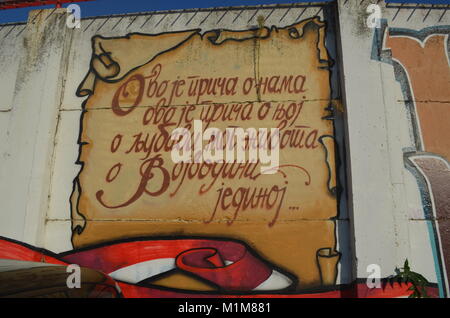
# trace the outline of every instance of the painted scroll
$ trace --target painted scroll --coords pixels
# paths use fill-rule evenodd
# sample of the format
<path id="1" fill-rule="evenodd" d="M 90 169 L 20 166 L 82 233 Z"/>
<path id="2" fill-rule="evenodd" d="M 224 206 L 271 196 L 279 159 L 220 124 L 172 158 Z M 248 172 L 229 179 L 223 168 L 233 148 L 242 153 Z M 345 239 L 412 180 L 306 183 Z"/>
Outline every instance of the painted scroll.
<path id="1" fill-rule="evenodd" d="M 314 17 L 284 28 L 264 27 L 242 31 L 216 30 L 203 33 L 197 30 L 151 35 L 135 34 L 114 38 L 93 37 L 91 68 L 78 89 L 77 96 L 89 96 L 84 104 L 81 122 L 79 163 L 83 166 L 75 181 L 71 200 L 72 212 L 73 246 L 77 248 L 117 239 L 138 237 L 173 238 L 208 237 L 243 241 L 254 249 L 264 258 L 299 283 L 296 288 L 335 284 L 339 254 L 336 250 L 335 223 L 337 208 L 335 193 L 335 161 L 331 113 L 330 60 L 325 44 L 325 23 Z M 228 128 L 280 128 L 279 166 L 270 174 L 261 174 L 262 162 L 174 163 L 171 158 L 172 142 L 169 134 L 176 128 L 183 127 L 193 131 L 195 120 L 201 120 L 202 132 L 211 127 L 224 131 Z M 207 288 L 189 277 L 178 276 L 175 283 L 190 289 Z M 173 284 L 169 277 L 163 284 Z"/>

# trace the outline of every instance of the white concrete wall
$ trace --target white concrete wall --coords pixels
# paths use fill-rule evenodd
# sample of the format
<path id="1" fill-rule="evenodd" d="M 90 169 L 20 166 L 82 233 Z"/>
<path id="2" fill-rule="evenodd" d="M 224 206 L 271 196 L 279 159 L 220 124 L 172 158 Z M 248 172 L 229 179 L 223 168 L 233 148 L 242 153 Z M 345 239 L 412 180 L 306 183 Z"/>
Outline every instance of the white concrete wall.
<path id="1" fill-rule="evenodd" d="M 223 15 L 224 11 L 176 13 L 84 19 L 80 29 L 71 30 L 65 27 L 65 14 L 62 10 L 32 11 L 26 30 L 24 25 L 0 27 L 0 93 L 2 97 L 0 104 L 0 235 L 44 247 L 57 252 L 71 250 L 69 199 L 72 189 L 72 182 L 80 167 L 75 164 L 78 153 L 77 141 L 82 100 L 74 95 L 88 68 L 91 55 L 91 39 L 92 35 L 116 36 L 134 32 L 155 33 L 200 27 L 206 30 L 228 27 L 238 30 L 256 24 L 255 10 L 244 10 L 236 20 L 239 10 Z M 416 179 L 404 166 L 403 149 L 415 147 L 400 85 L 395 79 L 392 65 L 371 59 L 374 31 L 365 25 L 367 5 L 372 1 L 352 1 L 338 0 L 341 57 L 340 64 L 347 133 L 347 158 L 350 225 L 345 212 L 338 224 L 348 238 L 339 242 L 350 245 L 339 249 L 350 249 L 352 244 L 355 250 L 345 256 L 345 269 L 341 267 L 340 274 L 346 276 L 339 282 L 348 282 L 355 277 L 362 278 L 367 276 L 366 267 L 370 264 L 381 264 L 382 276 L 388 276 L 408 258 L 414 269 L 433 282 L 437 280 L 427 226 L 417 215 L 424 215 Z M 441 17 L 442 11 L 432 10 L 424 20 L 427 9 L 418 9 L 410 18 L 411 10 L 388 9 L 383 7 L 382 14 L 390 26 L 417 29 L 433 25 L 450 25 L 449 15 Z M 283 26 L 295 23 L 303 9 L 267 9 L 260 9 L 258 14 L 268 17 L 265 24 Z M 305 9 L 304 17 L 324 14 L 314 7 Z"/>

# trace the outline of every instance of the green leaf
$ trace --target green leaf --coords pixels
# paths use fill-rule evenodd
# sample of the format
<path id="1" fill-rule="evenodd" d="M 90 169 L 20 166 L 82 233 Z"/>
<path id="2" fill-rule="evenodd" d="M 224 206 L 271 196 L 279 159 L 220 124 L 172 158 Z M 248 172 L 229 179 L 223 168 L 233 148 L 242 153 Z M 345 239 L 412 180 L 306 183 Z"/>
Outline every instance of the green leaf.
<path id="1" fill-rule="evenodd" d="M 401 269 L 395 268 L 396 275 L 390 276 L 389 281 L 391 285 L 395 282 L 398 282 L 401 286 L 402 282 L 407 284 L 410 283 L 413 285 L 408 288 L 408 291 L 412 291 L 412 294 L 408 297 L 413 298 L 417 298 L 428 297 L 427 290 L 426 288 L 429 283 L 427 279 L 422 275 L 418 273 L 411 271 L 411 269 L 407 258 L 404 263 L 404 267 Z"/>

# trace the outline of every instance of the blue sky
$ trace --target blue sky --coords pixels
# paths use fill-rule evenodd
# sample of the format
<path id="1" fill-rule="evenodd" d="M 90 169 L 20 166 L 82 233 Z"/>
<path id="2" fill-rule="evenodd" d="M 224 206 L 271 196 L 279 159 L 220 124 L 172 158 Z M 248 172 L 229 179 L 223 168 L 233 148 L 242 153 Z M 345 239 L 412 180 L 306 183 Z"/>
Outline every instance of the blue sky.
<path id="1" fill-rule="evenodd" d="M 81 12 L 83 17 L 139 12 L 148 11 L 168 10 L 194 8 L 205 8 L 223 6 L 256 5 L 279 3 L 287 4 L 297 2 L 310 2 L 313 0 L 295 0 L 297 1 L 289 0 L 95 0 L 90 2 L 80 2 Z M 4 23 L 26 21 L 29 9 L 37 9 L 36 8 L 28 8 L 4 10 L 0 10 L 0 23 Z M 405 3 L 421 3 L 444 4 L 449 4 L 450 0 L 397 0 L 386 2 Z M 42 6 L 38 8 L 52 8 L 55 6 Z M 332 1 L 330 0 L 321 0 L 324 1 Z"/>

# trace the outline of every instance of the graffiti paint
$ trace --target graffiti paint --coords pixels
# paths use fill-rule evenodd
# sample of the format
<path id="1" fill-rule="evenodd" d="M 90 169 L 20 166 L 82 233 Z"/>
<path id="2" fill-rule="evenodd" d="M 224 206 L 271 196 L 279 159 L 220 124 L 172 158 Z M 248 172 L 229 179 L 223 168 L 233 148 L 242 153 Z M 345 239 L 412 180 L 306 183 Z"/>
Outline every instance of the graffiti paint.
<path id="1" fill-rule="evenodd" d="M 385 26 L 383 38 L 381 42 L 380 59 L 393 64 L 397 79 L 402 85 L 402 90 L 411 121 L 415 140 L 416 152 L 405 152 L 405 164 L 409 169 L 413 169 L 419 185 L 425 196 L 423 200 L 426 219 L 430 220 L 431 238 L 436 257 L 436 271 L 440 280 L 441 296 L 445 296 L 448 291 L 448 283 L 450 263 L 449 226 L 448 219 L 450 215 L 450 171 L 449 167 L 450 153 L 450 136 L 448 127 L 450 127 L 450 114 L 449 109 L 450 89 L 449 31 L 448 27 L 433 27 L 418 31 L 403 29 L 392 29 Z"/>
<path id="2" fill-rule="evenodd" d="M 36 248 L 22 243 L 0 237 L 0 258 L 39 262 L 62 265 L 73 263 L 80 264 L 91 269 L 95 269 L 107 274 L 115 279 L 124 297 L 129 298 L 199 298 L 206 297 L 229 298 L 274 298 L 278 297 L 289 298 L 344 298 L 348 297 L 377 298 L 405 297 L 409 295 L 411 284 L 388 283 L 382 288 L 370 289 L 363 281 L 357 284 L 337 286 L 299 293 L 288 293 L 290 280 L 280 279 L 284 276 L 280 273 L 268 277 L 272 284 L 278 284 L 282 289 L 278 292 L 264 291 L 266 280 L 255 288 L 256 281 L 266 276 L 271 265 L 264 262 L 255 254 L 251 256 L 245 255 L 252 250 L 243 243 L 208 239 L 160 239 L 154 240 L 142 238 L 108 243 L 59 254 L 55 254 L 43 249 Z M 142 274 L 147 277 L 160 274 L 151 270 L 157 268 L 170 271 L 175 267 L 185 267 L 190 262 L 197 262 L 196 266 L 191 268 L 191 275 L 212 284 L 217 284 L 221 287 L 220 291 L 193 291 L 192 289 L 170 288 L 155 285 L 150 282 L 135 284 L 136 280 L 140 279 L 138 274 Z M 217 263 L 218 257 L 211 257 L 207 263 L 200 254 L 211 248 L 216 248 L 225 255 L 227 259 L 234 259 L 237 266 L 228 266 L 216 269 L 211 263 Z M 236 267 L 245 267 L 251 265 L 256 274 L 249 282 L 242 274 Z M 431 296 L 437 296 L 437 291 L 433 285 L 426 289 Z M 166 266 L 149 266 L 153 262 L 166 263 Z M 224 279 L 222 271 L 226 271 L 231 279 Z M 190 258 L 189 253 L 194 253 L 194 257 Z"/>
<path id="3" fill-rule="evenodd" d="M 46 16 L 66 14 L 61 11 L 44 11 L 41 17 L 21 30 L 27 34 L 24 43 L 34 41 L 53 55 L 36 57 L 27 45 L 20 68 L 30 72 L 16 86 L 12 104 L 2 115 L 8 124 L 2 178 L 13 180 L 11 190 L 2 183 L 1 200 L 11 212 L 4 218 L 12 230 L 2 228 L 4 235 L 50 249 L 38 248 L 6 238 L 0 238 L 0 258 L 37 261 L 64 265 L 72 263 L 105 273 L 118 284 L 126 297 L 407 297 L 411 285 L 383 285 L 382 275 L 391 275 L 407 256 L 413 267 L 430 279 L 430 295 L 446 296 L 449 246 L 448 227 L 449 160 L 448 127 L 448 27 L 433 27 L 415 31 L 384 26 L 375 32 L 372 58 L 394 65 L 392 69 L 367 58 L 373 30 L 356 23 L 364 6 L 349 1 L 326 4 L 237 8 L 155 13 L 123 17 L 92 18 L 82 30 L 63 29 L 68 41 L 53 51 L 54 38 L 46 36 L 56 20 Z M 263 162 L 206 162 L 193 155 L 190 162 L 174 162 L 171 157 L 173 146 L 171 131 L 180 127 L 192 133 L 200 119 L 203 137 L 207 130 L 266 129 L 275 127 L 280 130 L 280 162 L 271 175 L 262 173 Z M 400 101 L 390 98 L 399 86 L 392 82 L 393 74 L 400 83 L 404 99 Z M 364 276 L 382 281 L 382 288 L 371 289 Z M 0 26 L 2 34 L 14 36 L 15 26 Z M 386 7 L 385 13 L 393 20 L 401 15 Z M 30 122 L 30 109 L 40 116 L 38 121 Z M 38 108 L 27 107 L 42 95 Z M 376 265 L 380 270 L 370 274 L 368 264 Z M 401 112 L 387 106 L 401 102 Z M 432 8 L 423 18 L 437 16 Z M 36 146 L 27 147 L 35 133 Z M 365 67 L 375 73 L 360 74 Z M 424 9 L 412 11 L 411 19 Z M 341 100 L 341 86 L 347 102 Z M 45 85 L 36 85 L 45 76 Z M 20 203 L 18 192 L 26 197 Z"/>
<path id="4" fill-rule="evenodd" d="M 112 240 L 139 236 L 180 237 L 202 236 L 241 240 L 249 244 L 268 261 L 280 267 L 295 278 L 295 288 L 316 287 L 335 284 L 340 253 L 336 251 L 335 222 L 331 219 L 337 216 L 334 146 L 329 66 L 332 62 L 325 44 L 326 24 L 315 16 L 284 28 L 264 27 L 241 31 L 221 30 L 208 31 L 192 30 L 152 35 L 132 34 L 123 37 L 107 38 L 96 36 L 92 39 L 93 51 L 90 70 L 78 88 L 77 95 L 89 97 L 84 104 L 81 122 L 79 162 L 82 168 L 74 183 L 72 199 L 73 245 L 78 248 Z M 174 142 L 170 140 L 170 132 L 177 127 L 192 129 L 194 119 L 202 120 L 204 129 L 213 126 L 223 130 L 233 127 L 280 128 L 280 165 L 276 174 L 264 175 L 260 173 L 261 163 L 172 163 L 170 155 Z M 176 282 L 196 289 L 198 284 L 189 283 L 178 277 Z M 227 258 L 215 265 L 222 266 Z"/>

